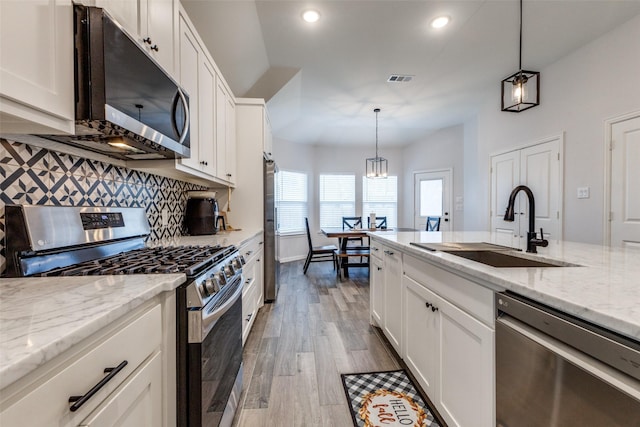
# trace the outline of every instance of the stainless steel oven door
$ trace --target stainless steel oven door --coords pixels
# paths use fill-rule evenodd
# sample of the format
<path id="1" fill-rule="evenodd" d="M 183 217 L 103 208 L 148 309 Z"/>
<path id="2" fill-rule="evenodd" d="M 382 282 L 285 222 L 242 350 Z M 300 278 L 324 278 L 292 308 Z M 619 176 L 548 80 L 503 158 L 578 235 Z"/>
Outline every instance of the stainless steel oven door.
<path id="1" fill-rule="evenodd" d="M 191 331 L 191 326 L 198 327 L 202 338 L 200 342 L 190 342 L 187 349 L 188 369 L 187 373 L 188 401 L 188 423 L 189 427 L 230 426 L 239 401 L 239 397 L 242 387 L 242 276 L 237 276 L 235 280 L 225 286 L 229 296 L 218 307 L 210 308 L 206 306 L 197 312 L 202 316 L 199 326 L 189 320 L 189 336 L 197 335 L 199 331 Z"/>

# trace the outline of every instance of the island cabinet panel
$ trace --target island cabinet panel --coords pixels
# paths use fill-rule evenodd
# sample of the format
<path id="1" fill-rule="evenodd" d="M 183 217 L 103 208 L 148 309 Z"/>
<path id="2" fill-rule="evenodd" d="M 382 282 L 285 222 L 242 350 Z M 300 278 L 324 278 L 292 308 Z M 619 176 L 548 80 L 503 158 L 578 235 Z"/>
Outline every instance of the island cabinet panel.
<path id="1" fill-rule="evenodd" d="M 52 361 L 33 372 L 34 381 L 18 388 L 15 393 L 3 391 L 2 399 L 4 408 L 0 414 L 0 424 L 10 426 L 104 426 L 109 425 L 130 426 L 166 426 L 168 421 L 164 416 L 169 412 L 163 406 L 163 383 L 171 384 L 169 372 L 164 372 L 163 357 L 164 357 L 162 307 L 160 303 L 136 311 L 111 327 L 103 334 L 98 332 L 84 344 L 78 344 L 79 350 L 71 350 L 67 358 Z M 88 398 L 74 410 L 70 397 L 84 395 Z M 87 392 L 110 375 L 110 380 L 92 394 Z"/>
<path id="2" fill-rule="evenodd" d="M 405 350 L 403 357 L 407 365 L 449 426 L 489 427 L 494 425 L 494 335 L 491 291 L 479 285 L 425 262 L 403 254 L 404 320 L 404 341 Z"/>
<path id="3" fill-rule="evenodd" d="M 370 258 L 370 311 L 372 320 L 379 326 L 383 326 L 384 322 L 384 288 L 383 263 L 381 259 L 372 255 Z"/>
<path id="4" fill-rule="evenodd" d="M 394 249 L 383 247 L 383 263 L 384 291 L 384 320 L 383 327 L 385 334 L 398 354 L 402 354 L 402 317 L 402 262 L 401 253 Z"/>

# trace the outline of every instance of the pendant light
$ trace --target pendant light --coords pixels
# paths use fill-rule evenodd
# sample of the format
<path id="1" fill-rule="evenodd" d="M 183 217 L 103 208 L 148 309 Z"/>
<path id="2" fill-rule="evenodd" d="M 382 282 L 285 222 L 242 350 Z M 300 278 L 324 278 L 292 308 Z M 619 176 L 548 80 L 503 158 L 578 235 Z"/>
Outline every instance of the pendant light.
<path id="1" fill-rule="evenodd" d="M 516 112 L 520 112 L 539 105 L 540 83 L 540 72 L 522 70 L 522 0 L 520 0 L 520 33 L 519 56 L 519 71 L 503 80 L 501 86 L 502 102 L 502 111 Z"/>
<path id="2" fill-rule="evenodd" d="M 388 174 L 388 162 L 386 158 L 379 157 L 378 152 L 378 114 L 380 111 L 379 107 L 373 110 L 376 115 L 376 141 L 375 158 L 366 158 L 366 178 L 387 178 Z"/>

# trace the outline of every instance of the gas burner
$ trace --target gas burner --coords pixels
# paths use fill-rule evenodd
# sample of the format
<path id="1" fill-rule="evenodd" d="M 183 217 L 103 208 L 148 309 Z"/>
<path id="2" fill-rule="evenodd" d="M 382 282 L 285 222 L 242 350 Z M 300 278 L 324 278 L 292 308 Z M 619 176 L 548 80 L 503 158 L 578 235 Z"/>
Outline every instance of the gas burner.
<path id="1" fill-rule="evenodd" d="M 133 250 L 103 258 L 96 259 L 50 270 L 41 274 L 41 276 L 71 276 L 104 275 L 151 274 L 185 273 L 188 277 L 194 276 L 228 255 L 235 248 L 231 247 L 225 248 L 219 246 L 185 246 L 144 248 Z"/>

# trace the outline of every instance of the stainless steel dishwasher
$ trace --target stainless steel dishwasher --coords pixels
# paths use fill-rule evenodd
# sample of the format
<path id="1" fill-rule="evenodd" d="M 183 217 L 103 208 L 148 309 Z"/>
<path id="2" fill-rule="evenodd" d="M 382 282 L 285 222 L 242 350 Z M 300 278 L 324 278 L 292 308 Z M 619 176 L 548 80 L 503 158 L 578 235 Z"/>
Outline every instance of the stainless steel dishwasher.
<path id="1" fill-rule="evenodd" d="M 520 296 L 509 293 L 497 293 L 495 297 L 497 316 L 496 327 L 496 427 L 613 427 L 617 426 L 640 427 L 640 343 L 563 313 Z"/>

